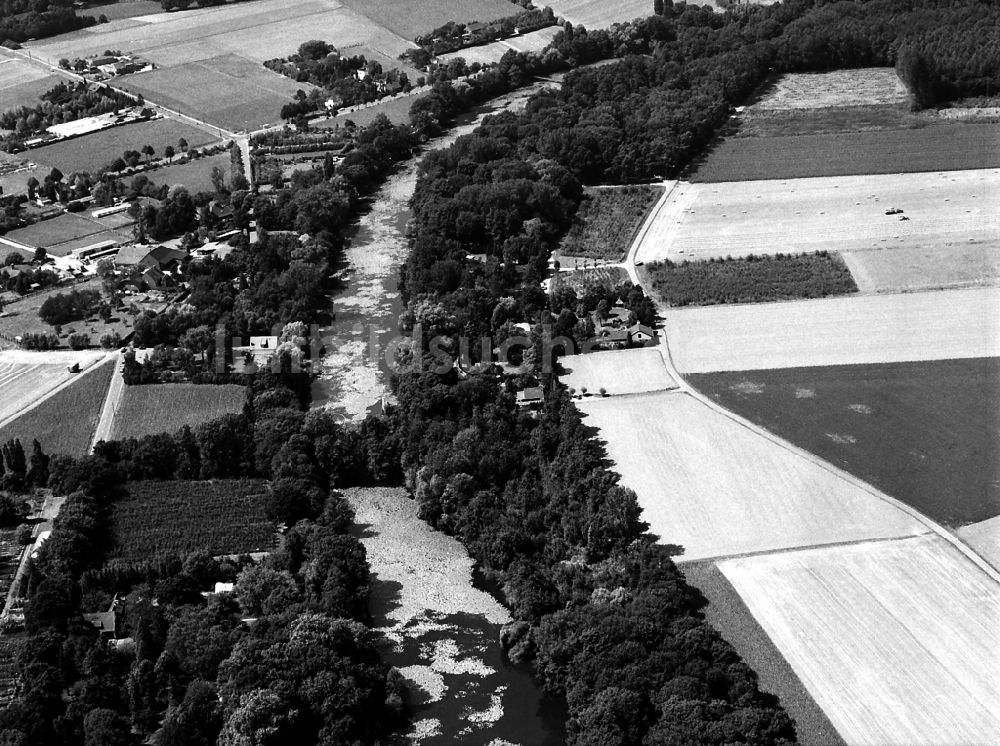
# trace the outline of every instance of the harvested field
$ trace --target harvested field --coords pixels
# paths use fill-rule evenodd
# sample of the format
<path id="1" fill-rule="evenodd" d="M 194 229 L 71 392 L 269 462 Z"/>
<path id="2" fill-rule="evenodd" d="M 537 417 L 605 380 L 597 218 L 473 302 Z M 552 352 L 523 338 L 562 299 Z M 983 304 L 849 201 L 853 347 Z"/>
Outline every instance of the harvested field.
<path id="1" fill-rule="evenodd" d="M 4 423 L 33 404 L 63 383 L 72 379 L 76 374 L 70 373 L 68 368 L 77 362 L 84 370 L 104 356 L 100 353 L 82 353 L 78 352 L 58 353 L 32 353 L 16 351 L 0 352 L 0 389 L 4 393 L 0 402 L 0 423 Z"/>
<path id="2" fill-rule="evenodd" d="M 641 185 L 616 188 L 588 188 L 571 227 L 564 238 L 556 255 L 557 260 L 564 257 L 595 258 L 621 261 L 645 218 L 663 194 L 663 188 L 655 185 Z"/>
<path id="3" fill-rule="evenodd" d="M 816 298 L 857 292 L 857 287 L 846 265 L 839 256 L 824 251 L 812 254 L 761 256 L 743 258 L 674 263 L 669 261 L 648 263 L 640 270 L 645 277 L 641 283 L 670 306 L 707 305 L 734 303 L 753 303 L 804 298 Z"/>
<path id="4" fill-rule="evenodd" d="M 781 109 L 810 109 L 832 107 L 906 103 L 909 98 L 908 91 L 893 68 L 858 68 L 817 73 L 795 73 L 783 75 L 764 91 L 751 108 L 768 110 Z"/>
<path id="5" fill-rule="evenodd" d="M 115 413 L 110 439 L 118 440 L 162 433 L 174 433 L 185 425 L 194 427 L 230 413 L 237 414 L 241 412 L 246 401 L 245 387 L 236 385 L 154 384 L 150 385 L 133 385 L 125 387 L 120 406 Z"/>
<path id="6" fill-rule="evenodd" d="M 24 443 L 30 443 L 32 439 L 38 439 L 45 453 L 50 455 L 58 453 L 65 454 L 79 458 L 90 452 L 91 440 L 96 429 L 104 399 L 115 370 L 114 361 L 109 361 L 85 372 L 74 382 L 35 407 L 0 428 L 0 441 L 18 438 Z"/>
<path id="7" fill-rule="evenodd" d="M 607 267 L 594 267 L 569 271 L 561 271 L 553 275 L 550 285 L 552 288 L 565 286 L 573 288 L 579 295 L 587 286 L 598 285 L 609 287 L 614 287 L 630 280 L 628 272 L 622 266 L 609 266 Z"/>
<path id="8" fill-rule="evenodd" d="M 8 57 L 0 51 L 0 112 L 15 109 L 22 106 L 33 106 L 39 104 L 41 95 L 62 80 L 60 76 L 48 73 L 45 69 L 17 58 Z"/>
<path id="9" fill-rule="evenodd" d="M 265 514 L 267 483 L 263 480 L 131 482 L 127 484 L 128 496 L 114 502 L 111 507 L 115 557 L 133 561 L 144 560 L 160 555 L 181 555 L 202 550 L 214 555 L 251 553 L 272 550 L 276 543 L 275 525 Z"/>
<path id="10" fill-rule="evenodd" d="M 995 643 L 995 629 L 1000 620 L 1000 585 L 939 536 L 790 552 L 729 560 L 718 565 L 848 744 L 935 744 L 996 744 L 1000 727 L 1000 648 Z"/>
<path id="11" fill-rule="evenodd" d="M 902 130 L 949 124 L 949 119 L 935 110 L 912 111 L 906 104 L 880 104 L 863 106 L 843 106 L 823 108 L 781 109 L 760 109 L 752 106 L 735 115 L 727 125 L 723 133 L 727 137 L 747 138 L 760 137 L 782 137 L 806 135 L 858 133 L 881 130 Z"/>
<path id="12" fill-rule="evenodd" d="M 985 241 L 994 246 L 1000 238 L 1000 213 L 992 207 L 1000 201 L 1000 171 L 992 169 L 927 173 L 694 184 L 679 181 L 659 211 L 635 258 L 647 262 L 668 258 L 674 260 L 761 254 L 896 248 L 944 248 Z M 885 215 L 892 208 L 903 210 L 903 214 Z"/>
<path id="13" fill-rule="evenodd" d="M 836 465 L 946 525 L 956 526 L 1000 515 L 1000 393 L 1000 358 L 991 358 L 877 365 L 855 365 L 692 375 L 690 383 L 728 409 Z"/>
<path id="14" fill-rule="evenodd" d="M 807 177 L 906 173 L 1000 167 L 1000 125 L 985 123 L 957 123 L 911 129 L 885 130 L 850 133 L 814 134 L 786 137 L 728 138 L 720 142 L 691 167 L 690 176 L 691 181 L 710 183 L 747 180 L 803 178 Z"/>
<path id="15" fill-rule="evenodd" d="M 989 563 L 1000 571 L 1000 515 L 990 519 L 959 528 L 956 533 Z"/>
<path id="16" fill-rule="evenodd" d="M 519 10 L 506 0 L 395 0 L 391 2 L 372 2 L 368 0 L 343 0 L 343 4 L 406 39 L 413 39 L 417 36 L 427 33 L 451 21 L 466 23 L 473 21 L 487 22 L 514 15 Z"/>
<path id="17" fill-rule="evenodd" d="M 254 129 L 263 125 L 279 121 L 280 108 L 291 100 L 297 89 L 310 90 L 314 87 L 307 83 L 297 83 L 257 64 L 232 55 L 182 64 L 125 77 L 121 81 L 122 87 L 180 112 L 232 130 Z M 190 81 L 196 79 L 200 81 L 199 86 L 191 86 Z"/>
<path id="18" fill-rule="evenodd" d="M 901 511 L 817 463 L 758 434 L 684 393 L 666 392 L 627 397 L 578 400 L 577 405 L 586 416 L 584 423 L 598 428 L 624 485 L 636 491 L 644 519 L 664 543 L 682 545 L 686 560 L 865 539 L 913 535 L 925 529 Z"/>
<path id="19" fill-rule="evenodd" d="M 848 251 L 841 255 L 862 292 L 910 292 L 920 290 L 995 285 L 1000 279 L 1000 241 L 978 243 L 958 243 L 934 247 L 894 248 Z"/>
<path id="20" fill-rule="evenodd" d="M 844 742 L 823 711 L 818 705 L 772 641 L 754 618 L 739 595 L 713 562 L 684 563 L 681 567 L 687 582 L 698 589 L 709 602 L 704 611 L 707 621 L 734 647 L 741 657 L 758 674 L 761 689 L 776 695 L 785 709 L 795 722 L 798 743 L 816 746 L 842 746 Z"/>
<path id="21" fill-rule="evenodd" d="M 996 288 L 973 288 L 890 295 L 859 296 L 736 306 L 719 306 L 673 310 L 666 319 L 666 333 L 676 367 L 683 373 L 753 370 L 779 368 L 992 357 L 1000 355 L 1000 334 L 996 322 L 1000 309 L 1000 291 Z"/>
<path id="22" fill-rule="evenodd" d="M 560 377 L 561 382 L 581 394 L 586 390 L 591 396 L 600 397 L 600 389 L 605 389 L 607 396 L 651 392 L 676 388 L 677 384 L 668 373 L 659 347 L 588 353 L 562 357 L 558 360 L 566 373 Z"/>
<path id="23" fill-rule="evenodd" d="M 546 0 L 545 5 L 551 7 L 556 15 L 570 22 L 575 26 L 582 25 L 589 29 L 608 28 L 613 24 L 653 15 L 653 4 L 644 0 L 625 0 L 615 3 L 610 3 L 605 0 Z"/>
<path id="24" fill-rule="evenodd" d="M 139 150 L 147 144 L 155 148 L 157 157 L 162 157 L 165 146 L 170 145 L 180 152 L 177 143 L 180 138 L 186 139 L 192 149 L 219 140 L 203 130 L 169 118 L 160 118 L 153 120 L 116 127 L 82 137 L 67 140 L 32 150 L 30 154 L 31 158 L 47 165 L 56 167 L 66 175 L 79 171 L 95 172 L 121 156 L 125 150 Z"/>

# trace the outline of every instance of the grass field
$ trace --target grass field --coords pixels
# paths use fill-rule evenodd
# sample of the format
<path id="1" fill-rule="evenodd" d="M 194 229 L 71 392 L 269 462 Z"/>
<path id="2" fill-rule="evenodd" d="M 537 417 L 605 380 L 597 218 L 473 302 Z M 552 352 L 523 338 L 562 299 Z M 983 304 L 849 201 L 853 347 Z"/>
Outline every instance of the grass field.
<path id="1" fill-rule="evenodd" d="M 37 438 L 46 454 L 62 453 L 81 458 L 89 452 L 93 435 L 96 429 L 104 399 L 115 368 L 113 360 L 85 373 L 74 383 L 0 429 L 0 443 L 17 437 L 25 444 Z"/>
<path id="2" fill-rule="evenodd" d="M 156 157 L 163 157 L 164 148 L 170 144 L 180 153 L 177 143 L 180 138 L 186 139 L 192 148 L 204 145 L 219 139 L 202 130 L 172 119 L 161 118 L 153 120 L 116 127 L 82 137 L 68 140 L 44 147 L 32 150 L 29 156 L 34 160 L 57 168 L 67 175 L 77 171 L 93 172 L 120 157 L 125 150 L 139 150 L 148 143 L 156 149 Z"/>
<path id="3" fill-rule="evenodd" d="M 8 232 L 4 237 L 13 241 L 33 247 L 44 247 L 50 255 L 59 257 L 67 255 L 73 249 L 64 245 L 85 238 L 84 245 L 96 243 L 104 239 L 99 235 L 107 232 L 107 226 L 84 215 L 88 213 L 64 213 L 55 217 L 35 223 L 26 227 Z M 130 231 L 126 231 L 122 237 L 130 235 Z"/>
<path id="4" fill-rule="evenodd" d="M 553 275 L 551 287 L 570 287 L 580 293 L 588 286 L 597 284 L 607 287 L 614 287 L 630 280 L 628 272 L 621 266 L 609 266 L 607 267 L 593 267 L 568 271 L 561 271 Z M 573 267 L 584 262 L 577 260 L 570 260 L 566 263 Z"/>
<path id="5" fill-rule="evenodd" d="M 543 4 L 552 8 L 556 16 L 566 19 L 575 26 L 582 25 L 589 29 L 607 28 L 615 23 L 653 15 L 653 4 L 644 0 L 625 0 L 615 3 L 610 3 L 605 0 L 548 0 Z M 707 6 L 712 2 L 705 2 Z"/>
<path id="6" fill-rule="evenodd" d="M 959 528 L 956 533 L 995 568 L 1000 569 L 1000 516 Z"/>
<path id="7" fill-rule="evenodd" d="M 245 387 L 236 385 L 156 384 L 126 386 L 119 409 L 115 413 L 111 439 L 116 440 L 134 438 L 166 432 L 172 434 L 185 425 L 194 426 L 210 421 L 226 414 L 241 412 L 245 401 Z"/>
<path id="8" fill-rule="evenodd" d="M 342 114 L 327 120 L 317 121 L 313 126 L 318 129 L 333 129 L 339 126 L 345 126 L 347 121 L 351 121 L 359 127 L 364 127 L 373 121 L 378 115 L 383 114 L 394 124 L 409 123 L 409 111 L 414 102 L 423 96 L 419 95 L 396 97 L 360 109 Z"/>
<path id="9" fill-rule="evenodd" d="M 1000 309 L 1000 291 L 996 288 L 973 288 L 888 295 L 871 295 L 736 306 L 718 306 L 673 310 L 666 319 L 666 332 L 676 367 L 684 373 L 875 363 L 991 357 L 1000 355 L 1000 336 L 996 322 Z"/>
<path id="10" fill-rule="evenodd" d="M 692 166 L 690 176 L 692 181 L 709 183 L 746 180 L 799 178 L 825 176 L 908 173 L 1000 167 L 1000 124 L 959 123 L 931 126 L 923 128 L 777 137 L 729 137 L 714 145 L 707 154 Z"/>
<path id="11" fill-rule="evenodd" d="M 129 560 L 141 560 L 164 554 L 184 554 L 203 549 L 213 555 L 250 553 L 271 550 L 276 542 L 275 525 L 265 516 L 266 482 L 261 480 L 199 482 L 195 481 L 133 482 L 128 484 L 128 497 L 112 503 L 112 520 L 115 546 L 114 555 Z"/>
<path id="12" fill-rule="evenodd" d="M 608 189 L 588 189 L 575 218 L 574 223 L 566 235 L 555 258 L 570 257 L 610 259 L 620 261 L 627 251 L 633 237 L 651 208 L 663 194 L 663 189 L 657 186 L 642 185 Z"/>
<path id="13" fill-rule="evenodd" d="M 893 68 L 859 68 L 815 73 L 793 73 L 783 75 L 765 88 L 751 108 L 767 110 L 801 109 L 905 103 L 909 98 L 908 91 Z"/>
<path id="14" fill-rule="evenodd" d="M 995 245 L 1000 234 L 1000 212 L 992 208 L 1000 199 L 1000 169 L 982 169 L 925 173 L 732 182 L 709 184 L 678 182 L 658 211 L 638 250 L 635 260 L 647 262 L 668 258 L 673 260 L 830 250 L 839 252 L 875 248 L 945 248 L 979 242 Z M 907 220 L 884 213 L 891 208 L 902 209 Z"/>
<path id="15" fill-rule="evenodd" d="M 822 252 L 813 254 L 762 256 L 729 260 L 686 261 L 676 264 L 672 262 L 652 262 L 641 269 L 645 277 L 643 284 L 670 306 L 705 305 L 732 303 L 752 303 L 803 298 L 816 298 L 857 292 L 857 287 L 844 261 L 835 254 Z"/>
<path id="16" fill-rule="evenodd" d="M 900 511 L 830 471 L 748 429 L 685 393 L 667 392 L 624 397 L 592 398 L 577 401 L 588 425 L 597 427 L 624 485 L 636 491 L 645 519 L 664 543 L 682 545 L 685 550 L 681 560 L 687 560 L 864 539 L 912 535 L 924 528 Z"/>
<path id="17" fill-rule="evenodd" d="M 928 289 L 993 285 L 1000 281 L 1000 240 L 977 243 L 954 243 L 937 246 L 846 251 L 841 255 L 862 292 L 909 292 Z"/>
<path id="18" fill-rule="evenodd" d="M 840 467 L 946 525 L 956 526 L 1000 515 L 1000 417 L 1000 358 L 991 358 L 880 365 L 839 366 L 692 375 L 690 382 L 722 405 L 800 447 Z"/>
<path id="19" fill-rule="evenodd" d="M 200 191 L 215 192 L 210 177 L 213 168 L 217 166 L 222 168 L 225 175 L 227 184 L 229 183 L 230 161 L 230 155 L 226 152 L 216 155 L 199 158 L 184 164 L 172 165 L 145 172 L 155 184 L 184 185 L 192 195 Z"/>
<path id="20" fill-rule="evenodd" d="M 516 14 L 517 8 L 511 8 L 511 3 L 507 0 L 426 0 L 395 0 L 391 2 L 373 2 L 369 0 L 343 0 L 343 4 L 408 40 L 431 31 L 451 21 L 466 23 L 473 21 L 487 22 Z"/>
<path id="21" fill-rule="evenodd" d="M 518 51 L 525 52 L 540 52 L 550 44 L 558 33 L 562 31 L 561 26 L 550 26 L 515 37 L 504 40 L 506 45 Z"/>
<path id="22" fill-rule="evenodd" d="M 0 113 L 23 106 L 33 106 L 39 104 L 41 95 L 63 79 L 59 76 L 50 74 L 43 69 L 20 59 L 7 56 L 4 52 L 0 52 Z"/>
<path id="23" fill-rule="evenodd" d="M 598 352 L 561 357 L 558 362 L 567 372 L 560 377 L 561 382 L 582 395 L 584 387 L 591 396 L 600 397 L 600 389 L 604 388 L 608 396 L 650 392 L 676 388 L 677 384 L 667 371 L 659 348 L 637 348 L 633 349 Z"/>
<path id="24" fill-rule="evenodd" d="M 944 540 L 935 536 L 736 559 L 720 563 L 720 568 L 848 744 L 981 744 L 996 743 L 1000 729 L 1000 648 L 995 643 L 995 625 L 1000 616 L 1000 586 Z"/>
<path id="25" fill-rule="evenodd" d="M 446 64 L 455 59 L 462 58 L 469 65 L 476 63 L 483 65 L 497 63 L 512 48 L 498 41 L 490 43 L 465 48 L 449 53 L 443 54 L 438 57 L 439 61 Z"/>
<path id="26" fill-rule="evenodd" d="M 0 389 L 3 393 L 0 403 L 0 424 L 15 415 L 64 382 L 73 378 L 75 374 L 69 372 L 68 367 L 78 362 L 83 370 L 102 357 L 100 353 L 80 353 L 76 352 L 58 353 L 29 353 L 17 351 L 0 352 Z"/>
<path id="27" fill-rule="evenodd" d="M 713 562 L 684 563 L 682 570 L 687 582 L 702 592 L 709 604 L 704 611 L 706 619 L 734 647 L 741 657 L 758 674 L 761 689 L 777 695 L 782 705 L 795 722 L 798 743 L 819 746 L 841 746 L 845 743 L 825 714 L 805 688 L 803 684 L 767 634 L 756 621 L 743 601 Z"/>

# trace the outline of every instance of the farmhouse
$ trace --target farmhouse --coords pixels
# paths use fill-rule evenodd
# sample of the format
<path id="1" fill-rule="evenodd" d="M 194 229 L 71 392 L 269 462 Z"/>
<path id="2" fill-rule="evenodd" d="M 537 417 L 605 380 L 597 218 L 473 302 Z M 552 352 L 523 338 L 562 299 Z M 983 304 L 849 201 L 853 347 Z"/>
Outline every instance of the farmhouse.
<path id="1" fill-rule="evenodd" d="M 103 612 L 88 613 L 84 613 L 83 617 L 85 621 L 91 624 L 98 630 L 100 635 L 109 635 L 112 637 L 117 637 L 118 612 L 121 607 L 121 603 L 116 595 L 107 611 Z"/>
<path id="2" fill-rule="evenodd" d="M 634 343 L 645 343 L 655 338 L 655 331 L 651 328 L 642 324 L 635 324 L 627 329 L 630 339 Z"/>
<path id="3" fill-rule="evenodd" d="M 184 251 L 163 246 L 150 247 L 139 244 L 129 244 L 121 248 L 115 256 L 114 262 L 117 266 L 129 268 L 134 267 L 138 268 L 140 272 L 149 269 L 155 269 L 166 272 L 188 255 Z"/>

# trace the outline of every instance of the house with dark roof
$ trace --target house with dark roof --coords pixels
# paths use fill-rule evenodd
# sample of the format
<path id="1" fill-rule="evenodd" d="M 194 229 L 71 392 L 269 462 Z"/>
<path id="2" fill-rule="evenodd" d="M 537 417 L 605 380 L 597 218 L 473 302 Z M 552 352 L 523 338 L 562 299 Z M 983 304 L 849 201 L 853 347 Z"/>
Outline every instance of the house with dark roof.
<path id="1" fill-rule="evenodd" d="M 636 323 L 627 330 L 633 343 L 644 343 L 655 338 L 656 334 L 655 330 L 645 325 Z"/>
<path id="2" fill-rule="evenodd" d="M 121 609 L 121 603 L 116 594 L 107 612 L 83 613 L 84 620 L 93 625 L 98 631 L 100 635 L 108 635 L 112 637 L 117 637 L 118 616 Z"/>

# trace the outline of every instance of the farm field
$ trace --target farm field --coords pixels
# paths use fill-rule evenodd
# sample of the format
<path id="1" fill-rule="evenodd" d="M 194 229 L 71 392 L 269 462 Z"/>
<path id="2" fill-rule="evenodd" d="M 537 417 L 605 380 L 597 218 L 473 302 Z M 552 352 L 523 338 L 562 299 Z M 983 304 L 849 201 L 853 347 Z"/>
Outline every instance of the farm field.
<path id="1" fill-rule="evenodd" d="M 807 134 L 787 137 L 731 137 L 723 140 L 692 166 L 689 177 L 691 181 L 709 183 L 748 180 L 803 178 L 807 177 L 907 173 L 1000 167 L 1000 125 L 988 123 L 956 123 L 909 129 L 880 130 L 850 133 Z"/>
<path id="2" fill-rule="evenodd" d="M 613 24 L 653 15 L 653 4 L 644 0 L 625 0 L 615 3 L 609 3 L 604 0 L 547 0 L 544 5 L 551 7 L 556 15 L 567 20 L 575 26 L 582 25 L 589 29 L 608 28 Z M 714 4 L 708 1 L 704 4 Z"/>
<path id="3" fill-rule="evenodd" d="M 815 73 L 793 73 L 783 75 L 764 90 L 757 101 L 749 108 L 765 110 L 806 109 L 833 107 L 896 104 L 906 103 L 909 99 L 908 91 L 893 68 L 859 68 Z"/>
<path id="4" fill-rule="evenodd" d="M 913 293 L 841 297 L 763 304 L 676 309 L 667 314 L 666 331 L 676 367 L 683 373 L 753 370 L 780 368 L 993 357 L 1000 355 L 1000 334 L 996 322 L 1000 309 L 1000 288 L 970 288 Z"/>
<path id="5" fill-rule="evenodd" d="M 0 352 L 0 389 L 3 393 L 0 403 L 0 424 L 30 406 L 40 398 L 77 374 L 69 373 L 68 368 L 75 363 L 79 363 L 81 369 L 85 369 L 103 357 L 101 353 L 82 353 L 78 352 L 56 353 L 31 353 L 16 351 Z"/>
<path id="6" fill-rule="evenodd" d="M 930 289 L 994 285 L 1000 282 L 1000 240 L 978 243 L 958 243 L 936 247 L 892 248 L 848 251 L 841 254 L 861 292 L 908 292 Z"/>
<path id="7" fill-rule="evenodd" d="M 170 118 L 159 118 L 153 120 L 125 125 L 105 130 L 82 137 L 70 139 L 30 151 L 31 158 L 48 166 L 56 167 L 66 175 L 80 171 L 95 172 L 120 157 L 125 150 L 139 150 L 148 143 L 156 149 L 156 157 L 162 157 L 164 148 L 170 144 L 180 153 L 177 143 L 180 138 L 186 139 L 192 148 L 205 145 L 218 139 L 202 130 Z"/>
<path id="8" fill-rule="evenodd" d="M 504 40 L 504 43 L 509 47 L 521 52 L 540 52 L 548 46 L 562 29 L 560 26 L 550 26 L 538 30 Z"/>
<path id="9" fill-rule="evenodd" d="M 507 0 L 414 0 L 396 0 L 390 3 L 367 0 L 343 0 L 344 5 L 405 39 L 411 39 L 431 31 L 451 21 L 466 23 L 473 21 L 487 22 L 514 15 L 518 10 Z"/>
<path id="10" fill-rule="evenodd" d="M 585 197 L 570 229 L 564 238 L 555 256 L 560 262 L 575 258 L 606 259 L 620 261 L 628 250 L 634 235 L 663 194 L 663 188 L 659 186 L 643 185 L 617 188 L 590 188 L 585 191 Z"/>
<path id="11" fill-rule="evenodd" d="M 442 63 L 446 64 L 455 59 L 462 58 L 470 65 L 476 63 L 486 65 L 498 62 L 512 48 L 501 41 L 491 42 L 491 43 L 473 46 L 440 55 L 436 58 Z"/>
<path id="12" fill-rule="evenodd" d="M 684 547 L 681 561 L 847 541 L 913 535 L 924 531 L 923 526 L 896 508 L 830 470 L 762 436 L 686 394 L 673 391 L 627 397 L 593 398 L 576 401 L 587 425 L 597 427 L 624 485 L 636 491 L 644 519 L 662 542 Z"/>
<path id="13" fill-rule="evenodd" d="M 1000 726 L 1000 648 L 995 643 L 995 628 L 1000 616 L 1000 584 L 938 535 L 742 558 L 720 562 L 720 568 L 847 743 L 858 744 L 996 744 Z"/>
<path id="14" fill-rule="evenodd" d="M 79 379 L 30 410 L 0 428 L 0 443 L 17 437 L 24 443 L 30 443 L 34 439 L 38 440 L 46 454 L 65 454 L 79 458 L 89 453 L 92 438 L 97 426 L 101 410 L 115 367 L 113 360 L 84 372 Z"/>
<path id="15" fill-rule="evenodd" d="M 601 388 L 605 389 L 608 396 L 650 392 L 676 388 L 677 384 L 668 373 L 659 347 L 651 347 L 580 354 L 561 357 L 558 362 L 567 372 L 560 377 L 561 382 L 581 394 L 585 387 L 589 394 L 599 397 Z"/>
<path id="16" fill-rule="evenodd" d="M 241 412 L 245 401 L 245 387 L 235 385 L 164 384 L 125 386 L 120 405 L 116 411 L 111 433 L 111 440 L 119 440 L 163 433 L 174 433 L 185 425 L 196 426 L 227 414 Z"/>
<path id="17" fill-rule="evenodd" d="M 275 526 L 265 515 L 267 483 L 262 480 L 129 482 L 128 496 L 112 503 L 112 520 L 114 539 L 114 556 L 129 560 L 141 560 L 164 554 L 184 554 L 203 549 L 213 555 L 250 553 L 271 550 L 276 542 Z"/>
<path id="18" fill-rule="evenodd" d="M 841 252 L 874 248 L 932 248 L 941 250 L 977 242 L 995 245 L 1000 237 L 1000 213 L 992 208 L 1000 199 L 1000 170 L 986 169 L 927 173 L 732 182 L 710 184 L 678 182 L 658 211 L 636 254 L 636 261 L 648 262 L 668 258 L 674 260 L 827 250 Z M 886 209 L 902 209 L 907 220 L 900 220 L 900 215 L 885 215 Z"/>
<path id="19" fill-rule="evenodd" d="M 213 168 L 217 166 L 222 168 L 228 185 L 230 175 L 230 156 L 228 152 L 191 160 L 187 163 L 171 165 L 145 172 L 155 184 L 184 185 L 192 195 L 201 191 L 214 192 L 210 177 Z"/>
<path id="20" fill-rule="evenodd" d="M 96 16 L 105 15 L 110 21 L 114 21 L 138 16 L 155 14 L 162 11 L 162 4 L 154 0 L 129 0 L 127 1 L 93 7 L 84 12 Z"/>
<path id="21" fill-rule="evenodd" d="M 739 595 L 712 561 L 684 563 L 681 568 L 686 580 L 704 595 L 708 603 L 704 610 L 705 618 L 734 647 L 741 657 L 758 674 L 761 688 L 778 696 L 785 709 L 794 720 L 799 743 L 826 746 L 842 746 L 844 742 L 828 718 L 815 701 L 772 641 L 754 618 Z"/>
<path id="22" fill-rule="evenodd" d="M 993 518 L 959 528 L 956 533 L 993 567 L 1000 570 L 1000 515 Z"/>
<path id="23" fill-rule="evenodd" d="M 1000 358 L 990 358 L 879 365 L 839 366 L 693 375 L 688 381 L 723 406 L 849 472 L 938 521 L 952 527 L 1000 515 L 1000 417 Z"/>
<path id="24" fill-rule="evenodd" d="M 62 80 L 60 76 L 48 73 L 45 69 L 33 65 L 18 58 L 8 56 L 0 50 L 0 112 L 15 109 L 22 106 L 31 106 L 40 103 L 40 95 Z"/>
<path id="25" fill-rule="evenodd" d="M 406 95 L 383 100 L 373 105 L 363 107 L 353 111 L 348 111 L 326 120 L 315 120 L 309 124 L 316 129 L 334 129 L 350 121 L 359 127 L 368 126 L 379 114 L 384 114 L 393 124 L 397 124 L 409 122 L 409 111 L 414 102 L 422 97 L 422 93 L 414 95 Z"/>
<path id="26" fill-rule="evenodd" d="M 106 226 L 79 213 L 64 213 L 55 217 L 35 223 L 29 226 L 8 232 L 4 237 L 12 241 L 34 247 L 43 247 L 53 256 L 65 256 L 70 251 L 61 249 L 60 245 L 77 239 L 88 238 L 106 230 Z M 101 238 L 96 238 L 88 243 L 96 243 Z"/>
<path id="27" fill-rule="evenodd" d="M 609 287 L 614 287 L 630 280 L 628 272 L 622 266 L 606 266 L 602 267 L 592 267 L 567 271 L 561 271 L 553 275 L 551 287 L 571 287 L 579 294 L 589 285 L 597 284 Z M 576 266 L 579 260 L 573 259 L 573 265 Z"/>

